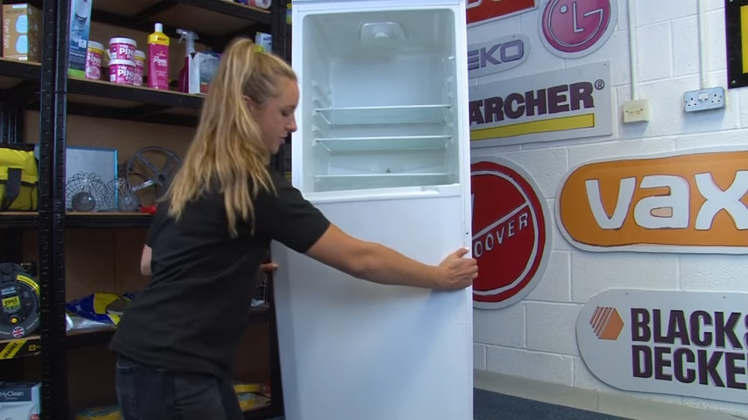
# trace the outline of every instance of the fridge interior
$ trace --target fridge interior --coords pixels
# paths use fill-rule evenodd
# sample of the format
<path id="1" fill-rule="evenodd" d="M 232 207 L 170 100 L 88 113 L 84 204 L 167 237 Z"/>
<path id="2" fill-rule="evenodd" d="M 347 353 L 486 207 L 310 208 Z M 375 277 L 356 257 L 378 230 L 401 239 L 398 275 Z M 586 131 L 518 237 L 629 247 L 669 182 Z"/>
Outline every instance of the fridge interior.
<path id="1" fill-rule="evenodd" d="M 417 10 L 348 12 L 305 15 L 301 21 L 303 34 L 301 87 L 303 91 L 299 132 L 300 144 L 295 142 L 294 148 L 301 146 L 303 192 L 324 192 L 450 185 L 459 183 L 459 161 L 455 51 L 455 13 L 449 9 Z"/>

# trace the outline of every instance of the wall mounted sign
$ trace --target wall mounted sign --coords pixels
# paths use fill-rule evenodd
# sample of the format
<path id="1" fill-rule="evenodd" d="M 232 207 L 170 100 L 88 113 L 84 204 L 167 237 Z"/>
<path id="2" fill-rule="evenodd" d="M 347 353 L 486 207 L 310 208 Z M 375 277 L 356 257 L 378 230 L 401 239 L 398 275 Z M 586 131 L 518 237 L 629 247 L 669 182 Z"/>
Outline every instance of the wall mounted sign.
<path id="1" fill-rule="evenodd" d="M 581 356 L 591 373 L 603 382 L 621 390 L 702 398 L 745 404 L 748 379 L 748 294 L 703 292 L 630 290 L 611 289 L 591 298 L 581 311 L 576 326 L 577 339 Z"/>
<path id="2" fill-rule="evenodd" d="M 466 8 L 467 22 L 468 27 L 480 24 L 485 24 L 497 20 L 535 9 L 536 5 L 536 0 L 467 0 Z"/>
<path id="3" fill-rule="evenodd" d="M 725 0 L 725 27 L 727 60 L 728 84 L 728 88 L 736 88 L 748 86 L 748 0 Z"/>
<path id="4" fill-rule="evenodd" d="M 550 216 L 546 201 L 530 176 L 519 166 L 507 160 L 495 157 L 473 157 L 471 166 L 473 257 L 477 259 L 480 273 L 473 286 L 474 307 L 481 309 L 498 309 L 512 305 L 527 296 L 541 279 L 546 269 L 551 250 L 551 238 L 549 234 Z"/>
<path id="5" fill-rule="evenodd" d="M 540 38 L 547 50 L 557 56 L 570 59 L 583 57 L 592 53 L 605 44 L 612 34 L 617 23 L 618 9 L 617 0 L 544 0 L 541 10 L 539 21 Z"/>
<path id="6" fill-rule="evenodd" d="M 748 254 L 748 149 L 738 150 L 727 148 L 706 148 L 633 158 L 620 158 L 587 163 L 572 170 L 562 181 L 556 202 L 556 217 L 561 234 L 573 245 L 583 250 L 598 252 L 614 251 L 686 253 Z"/>
<path id="7" fill-rule="evenodd" d="M 468 72 L 469 78 L 479 77 L 501 72 L 517 67 L 526 61 L 529 56 L 530 50 L 530 40 L 526 35 L 520 34 L 516 34 L 489 41 L 468 46 Z"/>
<path id="8" fill-rule="evenodd" d="M 469 102 L 472 147 L 486 147 L 608 135 L 612 134 L 613 122 L 609 61 L 583 65 L 507 80 L 471 86 L 469 92 Z"/>

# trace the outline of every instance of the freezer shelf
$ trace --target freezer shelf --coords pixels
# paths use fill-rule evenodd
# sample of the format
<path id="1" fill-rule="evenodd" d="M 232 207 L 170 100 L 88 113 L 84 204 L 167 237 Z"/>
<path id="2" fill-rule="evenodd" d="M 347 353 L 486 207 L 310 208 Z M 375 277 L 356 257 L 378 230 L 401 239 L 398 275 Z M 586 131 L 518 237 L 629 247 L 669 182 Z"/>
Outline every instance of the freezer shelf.
<path id="1" fill-rule="evenodd" d="M 399 187 L 420 186 L 443 185 L 450 183 L 450 173 L 404 173 L 402 174 L 360 174 L 338 175 L 319 175 L 315 176 L 318 191 L 333 191 Z"/>
<path id="2" fill-rule="evenodd" d="M 443 135 L 435 136 L 411 136 L 377 137 L 337 138 L 318 138 L 314 141 L 320 144 L 330 153 L 351 152 L 380 151 L 408 151 L 431 150 L 442 150 L 446 149 L 447 142 L 452 137 Z"/>
<path id="3" fill-rule="evenodd" d="M 446 104 L 439 105 L 407 106 L 377 107 L 357 107 L 335 108 L 321 108 L 314 110 L 324 118 L 329 125 L 334 126 L 367 125 L 390 124 L 431 124 L 444 123 L 447 111 L 452 105 Z"/>

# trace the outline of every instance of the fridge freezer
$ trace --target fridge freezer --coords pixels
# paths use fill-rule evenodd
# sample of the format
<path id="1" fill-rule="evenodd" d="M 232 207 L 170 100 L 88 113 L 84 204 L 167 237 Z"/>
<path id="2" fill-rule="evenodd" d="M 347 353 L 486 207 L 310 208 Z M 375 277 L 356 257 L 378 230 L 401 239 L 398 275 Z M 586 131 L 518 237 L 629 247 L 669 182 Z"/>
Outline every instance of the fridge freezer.
<path id="1" fill-rule="evenodd" d="M 293 184 L 335 224 L 358 239 L 381 243 L 419 261 L 436 265 L 448 254 L 471 243 L 467 55 L 464 0 L 295 0 L 293 6 L 293 64 L 300 78 L 301 100 L 296 116 L 299 129 L 293 136 L 292 161 Z M 286 420 L 471 420 L 473 382 L 472 289 L 447 292 L 375 284 L 351 277 L 274 242 L 271 255 L 279 264 L 274 283 Z"/>
<path id="2" fill-rule="evenodd" d="M 451 9 L 429 9 L 431 10 L 373 11 L 307 15 L 297 24 L 302 26 L 301 79 L 303 110 L 299 130 L 293 145 L 295 163 L 302 163 L 294 171 L 296 184 L 304 192 L 320 192 L 458 184 L 459 154 L 457 144 L 455 58 L 456 54 L 455 15 Z"/>

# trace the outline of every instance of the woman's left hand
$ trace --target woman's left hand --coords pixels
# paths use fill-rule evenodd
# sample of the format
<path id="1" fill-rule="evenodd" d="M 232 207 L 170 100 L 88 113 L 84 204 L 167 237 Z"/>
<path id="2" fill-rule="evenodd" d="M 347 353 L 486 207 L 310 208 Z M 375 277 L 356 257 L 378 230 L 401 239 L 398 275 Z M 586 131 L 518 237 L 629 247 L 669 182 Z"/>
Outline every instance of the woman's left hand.
<path id="1" fill-rule="evenodd" d="M 260 266 L 261 271 L 267 272 L 271 272 L 277 269 L 278 267 L 279 266 L 275 263 L 271 262 L 269 263 L 265 263 L 261 264 L 261 268 Z"/>

